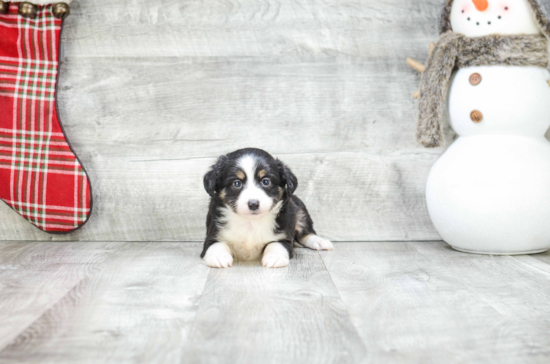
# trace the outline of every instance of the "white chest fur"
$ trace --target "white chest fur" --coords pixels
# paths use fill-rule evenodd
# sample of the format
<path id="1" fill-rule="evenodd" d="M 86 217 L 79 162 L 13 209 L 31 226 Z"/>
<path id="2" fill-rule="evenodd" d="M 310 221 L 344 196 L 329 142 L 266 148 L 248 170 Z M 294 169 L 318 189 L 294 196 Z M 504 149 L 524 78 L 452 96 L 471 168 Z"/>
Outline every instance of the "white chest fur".
<path id="1" fill-rule="evenodd" d="M 254 219 L 236 214 L 231 210 L 225 207 L 222 211 L 222 214 L 220 230 L 218 236 L 218 240 L 228 244 L 232 251 L 234 258 L 238 260 L 253 260 L 258 258 L 267 244 L 278 241 L 284 238 L 284 234 L 275 234 L 276 222 L 276 218 L 283 203 L 279 203 L 278 205 L 264 216 Z"/>

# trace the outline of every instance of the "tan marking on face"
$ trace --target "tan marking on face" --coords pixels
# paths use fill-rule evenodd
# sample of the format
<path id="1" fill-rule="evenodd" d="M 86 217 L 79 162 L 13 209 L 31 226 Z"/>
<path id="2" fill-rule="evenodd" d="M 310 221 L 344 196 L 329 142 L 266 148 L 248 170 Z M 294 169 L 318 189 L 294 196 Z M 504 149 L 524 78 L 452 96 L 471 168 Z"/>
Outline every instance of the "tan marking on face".
<path id="1" fill-rule="evenodd" d="M 221 190 L 219 196 L 222 201 L 224 201 L 226 196 L 226 190 L 225 188 Z"/>
<path id="2" fill-rule="evenodd" d="M 259 171 L 258 174 L 259 179 L 263 179 L 267 173 L 268 172 L 264 169 L 263 169 Z"/>
<path id="3" fill-rule="evenodd" d="M 236 175 L 240 180 L 244 180 L 246 176 L 244 172 L 240 170 L 236 173 Z"/>
<path id="4" fill-rule="evenodd" d="M 279 200 L 281 200 L 283 196 L 284 192 L 284 189 L 282 187 L 278 187 L 279 195 Z"/>

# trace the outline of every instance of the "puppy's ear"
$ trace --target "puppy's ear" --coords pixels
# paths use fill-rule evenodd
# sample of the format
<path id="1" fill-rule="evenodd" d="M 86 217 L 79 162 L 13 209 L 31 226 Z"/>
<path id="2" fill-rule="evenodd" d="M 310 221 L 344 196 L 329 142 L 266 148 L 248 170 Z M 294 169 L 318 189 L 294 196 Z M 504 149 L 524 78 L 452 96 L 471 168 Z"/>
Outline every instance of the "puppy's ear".
<path id="1" fill-rule="evenodd" d="M 224 155 L 223 157 L 218 158 L 217 162 L 211 167 L 210 171 L 205 174 L 203 181 L 204 187 L 207 193 L 213 198 L 219 191 L 219 186 L 223 174 L 223 170 L 227 159 Z"/>
<path id="2" fill-rule="evenodd" d="M 206 173 L 203 179 L 203 181 L 204 187 L 207 193 L 212 197 L 216 194 L 216 178 L 215 173 L 212 169 L 210 171 Z"/>
<path id="3" fill-rule="evenodd" d="M 289 198 L 293 195 L 298 186 L 298 182 L 297 178 L 290 169 L 289 167 L 279 160 L 277 160 L 277 164 L 279 173 L 282 179 L 286 186 L 286 191 Z"/>

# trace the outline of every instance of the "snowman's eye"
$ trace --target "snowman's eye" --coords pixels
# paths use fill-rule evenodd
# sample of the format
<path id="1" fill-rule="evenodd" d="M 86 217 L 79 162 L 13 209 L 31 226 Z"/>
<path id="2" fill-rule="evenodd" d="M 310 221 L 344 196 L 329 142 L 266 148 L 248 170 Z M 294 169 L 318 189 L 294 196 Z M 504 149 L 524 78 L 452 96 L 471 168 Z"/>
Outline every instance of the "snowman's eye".
<path id="1" fill-rule="evenodd" d="M 510 9 L 507 7 L 504 8 L 506 11 Z"/>

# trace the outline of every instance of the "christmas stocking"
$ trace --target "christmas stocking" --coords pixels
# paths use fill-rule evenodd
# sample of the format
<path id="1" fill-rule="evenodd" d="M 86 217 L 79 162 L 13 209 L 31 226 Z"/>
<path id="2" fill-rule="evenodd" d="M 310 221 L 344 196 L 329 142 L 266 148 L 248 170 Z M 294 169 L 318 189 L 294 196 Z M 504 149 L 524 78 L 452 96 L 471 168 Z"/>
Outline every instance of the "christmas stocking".
<path id="1" fill-rule="evenodd" d="M 69 0 L 59 3 L 46 0 L 33 0 L 25 3 L 20 0 L 2 0 L 0 4 L 0 198 L 19 214 L 41 230 L 51 233 L 68 233 L 80 227 L 89 219 L 92 207 L 92 193 L 87 175 L 68 142 L 59 121 L 56 99 L 56 88 L 58 72 L 60 34 L 64 18 L 69 12 Z"/>

